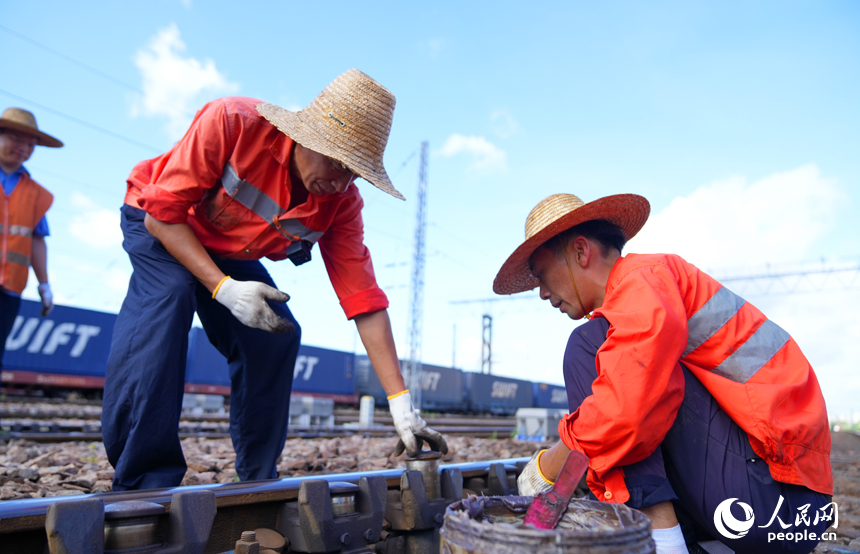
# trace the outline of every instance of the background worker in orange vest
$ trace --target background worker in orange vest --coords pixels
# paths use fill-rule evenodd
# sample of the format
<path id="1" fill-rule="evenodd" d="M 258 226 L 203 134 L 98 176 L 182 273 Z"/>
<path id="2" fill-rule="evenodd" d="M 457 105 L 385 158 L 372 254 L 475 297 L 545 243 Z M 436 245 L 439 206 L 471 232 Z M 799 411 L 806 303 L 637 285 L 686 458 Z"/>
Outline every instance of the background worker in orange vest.
<path id="1" fill-rule="evenodd" d="M 4 196 L 0 212 L 0 246 L 2 253 L 0 260 L 0 365 L 5 351 L 5 344 L 20 306 L 20 296 L 26 285 L 31 266 L 39 282 L 38 291 L 42 301 L 42 317 L 49 314 L 53 306 L 53 295 L 48 281 L 46 237 L 50 232 L 45 216 L 53 200 L 52 194 L 35 182 L 23 165 L 31 156 L 36 145 L 56 148 L 64 146 L 62 142 L 38 129 L 35 117 L 31 112 L 17 108 L 7 108 L 0 117 L 0 179 L 2 183 Z"/>
<path id="2" fill-rule="evenodd" d="M 559 424 L 560 443 L 535 455 L 517 480 L 521 494 L 531 495 L 550 488 L 571 448 L 589 456 L 587 480 L 592 495 L 601 501 L 622 503 L 645 512 L 652 520 L 653 536 L 660 554 L 687 552 L 686 544 L 717 539 L 735 552 L 810 552 L 836 516 L 831 500 L 830 435 L 825 403 L 814 372 L 792 337 L 750 304 L 680 257 L 669 254 L 620 254 L 623 247 L 643 226 L 651 209 L 646 199 L 633 194 L 610 196 L 586 204 L 572 194 L 557 194 L 542 200 L 526 218 L 526 239 L 505 262 L 494 282 L 495 293 L 510 294 L 540 287 L 540 296 L 572 319 L 594 318 L 574 330 L 566 348 L 563 368 L 571 413 Z"/>

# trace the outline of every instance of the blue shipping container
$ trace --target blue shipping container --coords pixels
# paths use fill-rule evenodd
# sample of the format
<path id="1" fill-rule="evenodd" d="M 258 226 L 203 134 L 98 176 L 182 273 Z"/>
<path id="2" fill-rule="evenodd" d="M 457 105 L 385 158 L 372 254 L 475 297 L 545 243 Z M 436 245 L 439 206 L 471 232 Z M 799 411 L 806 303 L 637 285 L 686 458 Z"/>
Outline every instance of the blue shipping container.
<path id="1" fill-rule="evenodd" d="M 325 349 L 311 346 L 301 345 L 294 372 L 293 387 L 293 392 L 310 392 L 331 395 L 349 396 L 354 397 L 355 393 L 355 381 L 353 369 L 354 354 L 345 352 Z"/>
<path id="2" fill-rule="evenodd" d="M 463 372 L 465 379 L 470 409 L 475 412 L 487 412 L 499 414 L 514 414 L 518 408 L 533 407 L 533 391 L 531 382 L 522 380 L 472 372 Z"/>
<path id="3" fill-rule="evenodd" d="M 548 408 L 568 410 L 568 399 L 565 387 L 542 383 L 533 383 L 534 406 L 541 408 Z"/>
<path id="4" fill-rule="evenodd" d="M 464 411 L 465 388 L 463 384 L 463 372 L 459 369 L 428 364 L 422 364 L 422 404 L 421 409 L 432 411 Z M 367 356 L 356 356 L 356 391 L 360 394 L 372 395 L 378 406 L 388 406 L 387 397 Z M 401 367 L 404 372 L 409 362 L 401 359 Z"/>
<path id="5" fill-rule="evenodd" d="M 6 342 L 6 350 L 3 359 L 3 368 L 7 371 L 18 370 L 90 377 L 104 377 L 106 362 L 110 346 L 116 315 L 108 313 L 56 305 L 50 315 L 44 318 L 40 316 L 41 303 L 22 299 L 20 311 L 15 320 L 13 328 Z"/>
<path id="6" fill-rule="evenodd" d="M 354 402 L 354 395 L 353 354 L 305 345 L 301 345 L 294 370 L 293 392 L 333 396 L 337 402 Z M 209 341 L 203 328 L 192 328 L 189 337 L 188 361 L 186 372 L 186 382 L 193 384 L 230 386 L 229 372 L 226 360 Z"/>
<path id="7" fill-rule="evenodd" d="M 202 385 L 214 385 L 230 387 L 230 382 L 228 366 L 226 359 L 210 342 L 204 330 L 198 327 L 193 327 L 189 333 L 189 339 L 185 379 L 187 383 Z"/>

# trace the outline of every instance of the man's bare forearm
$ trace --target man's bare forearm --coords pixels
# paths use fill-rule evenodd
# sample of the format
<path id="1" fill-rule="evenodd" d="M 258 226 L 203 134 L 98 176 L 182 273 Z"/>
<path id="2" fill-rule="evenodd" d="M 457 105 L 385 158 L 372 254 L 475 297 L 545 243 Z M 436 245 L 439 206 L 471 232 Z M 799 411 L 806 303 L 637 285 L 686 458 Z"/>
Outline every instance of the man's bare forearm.
<path id="1" fill-rule="evenodd" d="M 402 391 L 406 388 L 401 371 L 394 342 L 388 311 L 384 309 L 379 311 L 360 315 L 354 318 L 358 331 L 372 364 L 387 395 L 392 395 Z"/>
<path id="2" fill-rule="evenodd" d="M 225 276 L 212 259 L 190 227 L 186 223 L 170 224 L 159 221 L 147 214 L 145 218 L 145 224 L 148 231 L 159 240 L 168 252 L 197 278 L 208 290 L 213 291 L 218 284 Z"/>
<path id="3" fill-rule="evenodd" d="M 31 261 L 31 265 L 39 283 L 44 283 L 48 282 L 47 263 L 47 247 L 44 237 L 33 237 L 32 242 Z"/>

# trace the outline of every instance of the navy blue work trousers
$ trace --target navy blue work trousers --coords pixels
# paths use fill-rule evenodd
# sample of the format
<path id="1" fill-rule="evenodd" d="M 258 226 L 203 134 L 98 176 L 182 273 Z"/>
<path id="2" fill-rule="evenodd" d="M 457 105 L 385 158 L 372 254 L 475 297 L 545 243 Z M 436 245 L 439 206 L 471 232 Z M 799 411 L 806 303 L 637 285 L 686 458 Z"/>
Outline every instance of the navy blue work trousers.
<path id="1" fill-rule="evenodd" d="M 9 294 L 0 288 L 0 339 L 3 339 L 0 343 L 0 368 L 2 368 L 2 359 L 5 352 L 6 341 L 14 325 L 14 322 L 20 308 L 21 300 L 20 296 Z"/>
<path id="2" fill-rule="evenodd" d="M 121 210 L 121 225 L 124 236 L 123 244 L 133 267 L 128 292 L 116 321 L 106 373 L 102 420 L 104 442 L 109 461 L 115 468 L 113 490 L 171 487 L 180 485 L 187 468 L 177 433 L 184 390 L 188 335 L 195 309 L 211 343 L 227 358 L 231 382 L 230 431 L 236 453 L 236 471 L 241 480 L 269 479 L 276 477 L 276 466 L 286 440 L 293 372 L 300 342 L 300 327 L 285 304 L 270 303 L 277 314 L 295 324 L 296 332 L 289 334 L 274 334 L 245 326 L 212 296 L 144 227 L 144 211 L 126 205 Z M 252 280 L 276 286 L 260 261 L 241 261 L 216 258 L 215 262 L 225 274 L 241 281 Z"/>
<path id="3" fill-rule="evenodd" d="M 647 458 L 623 467 L 626 485 L 630 493 L 629 507 L 642 509 L 667 501 L 672 501 L 688 543 L 707 540 L 719 540 L 737 553 L 807 553 L 813 550 L 819 540 L 796 540 L 798 530 L 804 538 L 813 532 L 818 538 L 833 521 L 826 521 L 822 516 L 829 514 L 830 497 L 801 486 L 782 483 L 772 479 L 766 461 L 755 454 L 745 432 L 724 412 L 701 382 L 682 364 L 685 382 L 684 399 L 674 422 L 659 448 Z M 564 377 L 571 412 L 577 409 L 586 397 L 592 394 L 592 383 L 597 377 L 595 359 L 597 351 L 605 340 L 609 325 L 605 318 L 596 318 L 574 329 L 569 339 L 564 358 Z M 715 514 L 719 505 L 730 499 L 737 499 L 729 505 L 731 517 L 722 516 L 722 526 L 729 534 L 737 536 L 725 522 L 740 528 L 731 518 L 741 522 L 750 520 L 738 502 L 751 506 L 755 521 L 747 534 L 739 538 L 728 538 L 718 530 Z M 769 537 L 769 533 L 792 533 L 791 540 Z M 815 525 L 816 514 L 820 521 Z"/>

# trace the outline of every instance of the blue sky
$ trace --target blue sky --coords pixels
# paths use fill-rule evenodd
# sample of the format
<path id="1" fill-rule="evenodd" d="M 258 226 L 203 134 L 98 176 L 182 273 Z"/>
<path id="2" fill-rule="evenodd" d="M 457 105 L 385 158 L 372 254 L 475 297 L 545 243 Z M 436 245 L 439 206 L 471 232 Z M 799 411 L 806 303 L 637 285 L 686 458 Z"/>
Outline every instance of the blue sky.
<path id="1" fill-rule="evenodd" d="M 205 101 L 228 94 L 252 96 L 295 110 L 304 106 L 334 77 L 353 66 L 369 74 L 397 95 L 397 109 L 384 163 L 407 202 L 399 201 L 359 181 L 365 201 L 366 241 L 374 257 L 378 280 L 389 296 L 398 349 L 406 356 L 419 141 L 429 140 L 424 361 L 475 370 L 480 367 L 481 314 L 493 314 L 495 373 L 561 384 L 560 360 L 567 336 L 576 324 L 530 294 L 519 300 L 451 305 L 451 301 L 492 298 L 491 282 L 504 259 L 522 240 L 526 214 L 542 197 L 571 191 L 586 200 L 631 191 L 651 200 L 652 218 L 628 250 L 677 252 L 717 277 L 791 268 L 839 267 L 860 261 L 860 225 L 855 215 L 860 197 L 860 32 L 860 6 L 855 2 L 621 2 L 606 4 L 575 2 L 437 2 L 427 5 L 402 2 L 245 2 L 158 0 L 147 2 L 17 2 L 0 7 L 0 48 L 5 53 L 2 104 L 32 109 L 42 129 L 67 142 L 62 150 L 37 149 L 27 167 L 57 198 L 50 212 L 49 267 L 58 302 L 114 312 L 120 307 L 130 271 L 117 223 L 126 177 L 135 163 L 168 149 Z M 795 336 L 816 369 L 832 414 L 860 411 L 858 289 L 832 285 L 817 293 L 764 295 L 740 281 L 733 287 Z M 298 269 L 287 263 L 267 264 L 301 322 L 307 344 L 363 352 L 352 323 L 345 320 L 319 260 Z"/>

